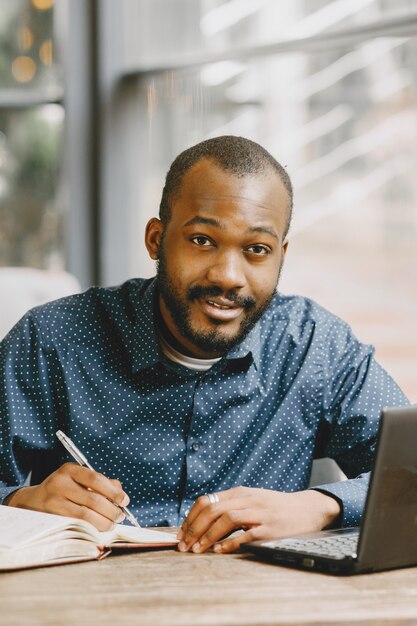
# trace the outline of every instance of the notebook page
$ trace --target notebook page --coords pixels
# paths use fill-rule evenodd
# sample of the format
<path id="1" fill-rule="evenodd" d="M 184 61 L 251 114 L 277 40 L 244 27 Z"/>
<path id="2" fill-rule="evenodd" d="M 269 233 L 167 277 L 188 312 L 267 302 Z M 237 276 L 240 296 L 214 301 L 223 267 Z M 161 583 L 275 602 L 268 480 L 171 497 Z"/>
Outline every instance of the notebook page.
<path id="1" fill-rule="evenodd" d="M 38 541 L 42 538 L 55 535 L 57 531 L 70 528 L 79 529 L 90 534 L 90 529 L 91 525 L 85 522 L 62 516 L 45 513 L 1 505 L 0 506 L 0 549 L 11 547 L 25 546 Z"/>
<path id="2" fill-rule="evenodd" d="M 152 544 L 167 543 L 167 544 L 178 543 L 175 533 L 168 533 L 160 531 L 143 528 L 144 527 L 138 528 L 131 526 L 117 524 L 115 529 L 113 531 L 97 533 L 100 535 L 100 545 L 105 546 L 110 546 L 111 544 L 124 543 Z"/>

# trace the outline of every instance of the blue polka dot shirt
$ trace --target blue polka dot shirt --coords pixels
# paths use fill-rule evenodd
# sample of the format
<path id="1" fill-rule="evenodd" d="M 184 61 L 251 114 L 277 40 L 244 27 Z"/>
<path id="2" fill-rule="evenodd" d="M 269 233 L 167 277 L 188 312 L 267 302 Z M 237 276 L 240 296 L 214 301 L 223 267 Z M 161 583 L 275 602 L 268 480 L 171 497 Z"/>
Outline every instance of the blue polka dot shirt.
<path id="1" fill-rule="evenodd" d="M 85 293 L 58 300 L 30 311 L 12 330 L 0 345 L 0 502 L 21 484 L 31 471 L 31 484 L 37 484 L 69 458 L 54 434 L 59 428 L 69 435 L 99 472 L 119 479 L 131 499 L 131 509 L 142 525 L 180 525 L 197 496 L 241 485 L 291 492 L 308 487 L 313 458 L 323 456 L 334 457 L 348 477 L 347 481 L 318 487 L 342 502 L 342 525 L 358 525 L 364 505 L 381 407 L 409 404 L 406 398 L 385 371 L 374 361 L 372 348 L 358 342 L 346 324 L 308 299 L 277 294 L 271 306 L 243 342 L 203 373 L 169 361 L 162 352 L 158 339 L 156 280 L 133 279 L 116 288 L 91 288 Z"/>

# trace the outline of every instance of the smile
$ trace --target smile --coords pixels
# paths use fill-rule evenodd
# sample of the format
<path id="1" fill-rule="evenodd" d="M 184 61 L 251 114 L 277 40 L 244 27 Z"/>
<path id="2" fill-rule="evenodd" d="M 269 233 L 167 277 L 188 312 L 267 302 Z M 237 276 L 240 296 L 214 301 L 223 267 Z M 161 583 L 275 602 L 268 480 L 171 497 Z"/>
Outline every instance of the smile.
<path id="1" fill-rule="evenodd" d="M 233 303 L 219 299 L 211 299 L 209 300 L 200 300 L 200 305 L 204 313 L 211 318 L 222 321 L 230 321 L 239 317 L 244 310 L 242 306 L 237 306 Z"/>
<path id="2" fill-rule="evenodd" d="M 211 300 L 207 300 L 209 304 L 222 309 L 227 310 L 225 309 L 237 308 L 237 307 L 229 305 L 220 304 Z"/>

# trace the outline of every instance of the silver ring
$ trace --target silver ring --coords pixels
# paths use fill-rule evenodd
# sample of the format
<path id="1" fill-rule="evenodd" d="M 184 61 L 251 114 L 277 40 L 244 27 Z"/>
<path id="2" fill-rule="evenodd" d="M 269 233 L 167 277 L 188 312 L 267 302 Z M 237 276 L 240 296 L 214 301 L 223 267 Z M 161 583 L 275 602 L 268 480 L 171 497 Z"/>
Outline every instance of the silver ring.
<path id="1" fill-rule="evenodd" d="M 219 498 L 217 494 L 218 493 L 209 493 L 211 494 L 206 494 L 211 504 L 215 504 L 219 503 Z"/>

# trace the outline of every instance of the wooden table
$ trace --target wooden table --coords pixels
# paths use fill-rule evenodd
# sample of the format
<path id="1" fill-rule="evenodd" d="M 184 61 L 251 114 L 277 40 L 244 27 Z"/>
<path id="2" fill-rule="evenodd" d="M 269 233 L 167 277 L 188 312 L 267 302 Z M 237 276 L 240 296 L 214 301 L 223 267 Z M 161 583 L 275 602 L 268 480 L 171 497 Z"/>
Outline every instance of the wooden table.
<path id="1" fill-rule="evenodd" d="M 90 562 L 0 574 L 0 625 L 5 626 L 38 625 L 43 626 L 125 626 L 172 626 L 226 625 L 253 626 L 280 624 L 332 624 L 358 626 L 365 624 L 406 624 L 417 625 L 417 568 L 343 578 L 294 570 L 255 561 L 242 555 L 204 555 L 182 554 L 171 550 L 115 553 L 100 562 Z"/>

